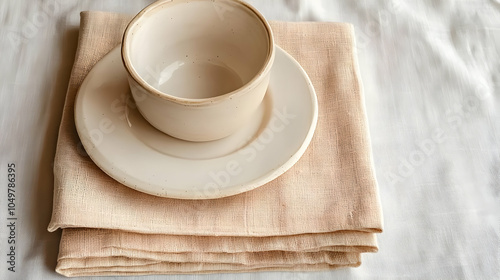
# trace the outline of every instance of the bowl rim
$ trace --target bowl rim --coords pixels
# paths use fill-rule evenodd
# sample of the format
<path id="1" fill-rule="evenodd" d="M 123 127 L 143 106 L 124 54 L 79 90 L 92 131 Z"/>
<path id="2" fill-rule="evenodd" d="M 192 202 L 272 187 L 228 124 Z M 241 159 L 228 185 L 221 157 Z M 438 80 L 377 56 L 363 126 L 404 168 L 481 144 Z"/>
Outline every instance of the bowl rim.
<path id="1" fill-rule="evenodd" d="M 138 23 L 146 18 L 148 14 L 154 13 L 156 9 L 163 5 L 176 4 L 176 2 L 190 2 L 187 0 L 162 0 L 153 3 L 147 6 L 136 15 L 132 19 L 128 24 L 123 34 L 121 48 L 121 58 L 128 76 L 145 89 L 148 94 L 151 94 L 164 100 L 172 101 L 179 104 L 201 106 L 214 104 L 241 95 L 255 87 L 264 79 L 271 70 L 275 54 L 275 48 L 274 37 L 270 25 L 261 13 L 255 8 L 246 2 L 239 0 L 217 0 L 211 1 L 231 2 L 238 3 L 240 8 L 245 8 L 254 14 L 260 21 L 263 25 L 267 34 L 268 40 L 268 52 L 264 63 L 260 70 L 254 75 L 252 79 L 240 87 L 230 92 L 216 96 L 207 98 L 188 98 L 178 97 L 161 91 L 152 86 L 143 79 L 138 73 L 133 66 L 129 56 L 130 42 L 133 35 L 131 33 L 133 29 Z"/>

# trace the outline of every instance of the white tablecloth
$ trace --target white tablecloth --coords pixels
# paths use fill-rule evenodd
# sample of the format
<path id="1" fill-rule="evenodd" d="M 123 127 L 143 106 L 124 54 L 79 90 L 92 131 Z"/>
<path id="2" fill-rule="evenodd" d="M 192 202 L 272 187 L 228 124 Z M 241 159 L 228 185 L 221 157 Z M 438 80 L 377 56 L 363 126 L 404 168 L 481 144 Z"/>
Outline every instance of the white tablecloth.
<path id="1" fill-rule="evenodd" d="M 398 0 L 390 1 L 312 0 L 250 0 L 270 20 L 297 21 L 333 21 L 354 23 L 357 33 L 359 61 L 365 92 L 365 100 L 385 221 L 385 232 L 379 236 L 379 253 L 365 255 L 360 268 L 311 273 L 272 272 L 265 273 L 131 277 L 127 279 L 306 279 L 499 279 L 500 267 L 500 6 L 499 0 L 423 1 Z M 0 273 L 0 279 L 52 279 L 63 278 L 54 272 L 60 235 L 46 230 L 51 215 L 53 182 L 52 165 L 64 98 L 77 42 L 80 10 L 100 10 L 135 14 L 152 0 L 131 0 L 77 1 L 57 0 L 37 1 L 5 0 L 0 4 L 0 218 Z M 16 185 L 15 272 L 8 271 L 11 234 L 8 217 L 8 163 L 15 163 Z"/>

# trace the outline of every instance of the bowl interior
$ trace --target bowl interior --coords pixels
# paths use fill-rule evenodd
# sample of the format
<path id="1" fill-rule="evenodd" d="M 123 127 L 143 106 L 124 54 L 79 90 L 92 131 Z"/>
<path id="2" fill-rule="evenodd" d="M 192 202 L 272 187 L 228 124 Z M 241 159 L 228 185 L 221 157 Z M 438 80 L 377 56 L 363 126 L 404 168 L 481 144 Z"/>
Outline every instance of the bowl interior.
<path id="1" fill-rule="evenodd" d="M 271 47 L 271 37 L 261 18 L 248 7 L 238 1 L 226 0 L 207 1 L 203 0 L 176 0 L 154 6 L 131 24 L 128 31 L 127 47 L 125 55 L 129 57 L 132 67 L 141 79 L 161 92 L 172 96 L 191 99 L 200 99 L 218 96 L 234 91 L 253 80 L 265 66 Z"/>

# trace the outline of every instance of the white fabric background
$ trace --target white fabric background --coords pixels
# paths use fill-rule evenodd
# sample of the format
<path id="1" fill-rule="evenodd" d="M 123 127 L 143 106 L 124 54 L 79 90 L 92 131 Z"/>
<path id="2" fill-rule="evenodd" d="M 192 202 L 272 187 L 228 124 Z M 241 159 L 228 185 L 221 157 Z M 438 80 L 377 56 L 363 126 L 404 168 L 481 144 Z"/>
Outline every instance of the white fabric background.
<path id="1" fill-rule="evenodd" d="M 292 273 L 284 272 L 241 274 L 128 277 L 131 279 L 317 279 L 498 279 L 500 268 L 500 6 L 499 0 L 421 1 L 400 0 L 386 1 L 315 0 L 250 0 L 269 20 L 300 21 L 333 21 L 354 23 L 357 34 L 359 59 L 377 173 L 385 219 L 385 232 L 379 236 L 380 250 L 378 254 L 366 254 L 360 268 L 314 273 Z M 46 228 L 50 218 L 52 203 L 52 164 L 64 98 L 77 42 L 80 10 L 91 10 L 136 13 L 152 0 L 67 1 L 63 0 L 32 1 L 6 0 L 0 2 L 0 273 L 2 279 L 52 279 L 63 278 L 54 272 L 60 233 L 48 233 Z M 7 165 L 10 161 L 16 163 L 17 187 L 17 261 L 15 274 L 7 271 Z"/>

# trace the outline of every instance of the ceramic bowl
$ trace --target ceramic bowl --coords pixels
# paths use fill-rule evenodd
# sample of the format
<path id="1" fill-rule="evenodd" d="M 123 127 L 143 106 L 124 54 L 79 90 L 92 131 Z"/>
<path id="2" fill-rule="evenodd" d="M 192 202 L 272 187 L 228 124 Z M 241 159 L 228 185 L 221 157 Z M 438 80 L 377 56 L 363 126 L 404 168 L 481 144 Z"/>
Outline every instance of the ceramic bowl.
<path id="1" fill-rule="evenodd" d="M 268 23 L 256 9 L 241 1 L 229 0 L 171 0 L 156 2 L 147 7 L 134 17 L 125 30 L 122 46 L 122 59 L 127 72 L 132 95 L 140 112 L 147 121 L 161 131 L 177 138 L 192 141 L 209 141 L 226 137 L 248 122 L 262 101 L 269 84 L 269 77 L 275 54 L 272 32 Z"/>

